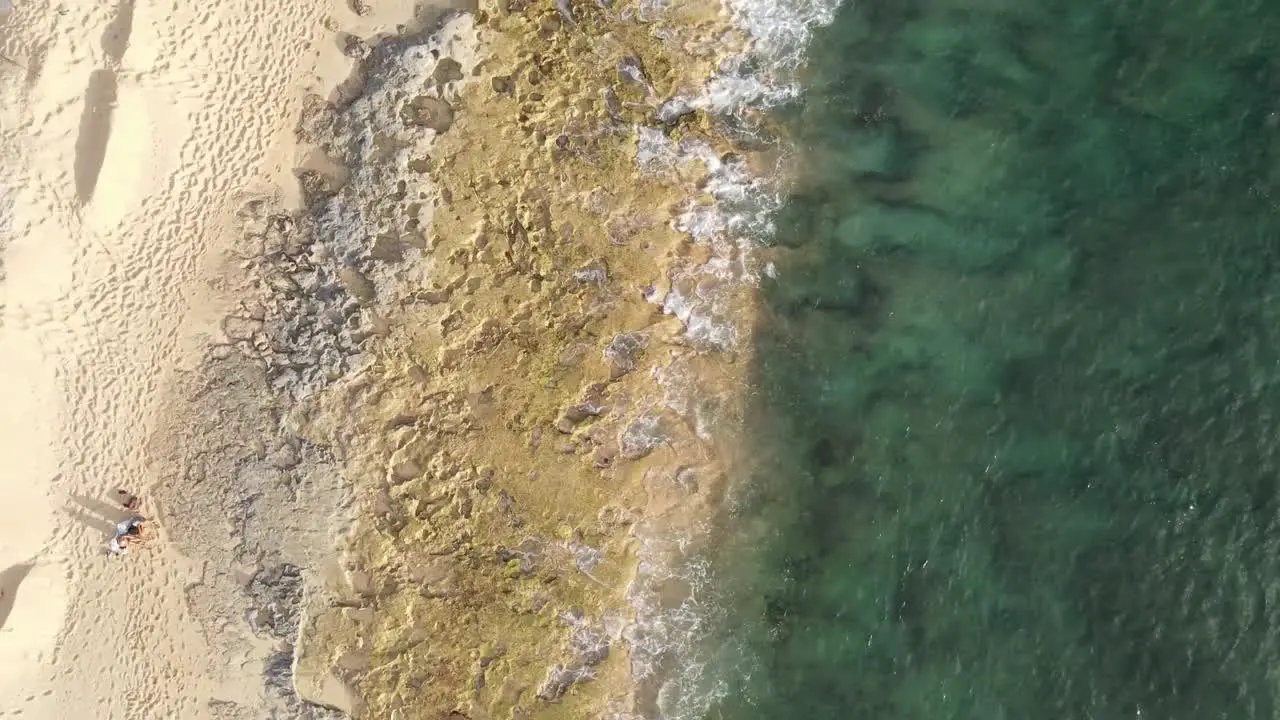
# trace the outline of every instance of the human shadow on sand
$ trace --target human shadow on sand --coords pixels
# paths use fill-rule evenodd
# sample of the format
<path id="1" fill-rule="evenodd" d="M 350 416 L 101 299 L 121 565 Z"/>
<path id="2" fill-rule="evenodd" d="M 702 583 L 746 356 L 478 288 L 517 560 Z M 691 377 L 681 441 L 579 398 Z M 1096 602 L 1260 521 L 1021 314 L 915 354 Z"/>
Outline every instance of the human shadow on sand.
<path id="1" fill-rule="evenodd" d="M 0 573 L 0 630 L 3 630 L 14 605 L 19 586 L 27 577 L 34 565 L 31 562 L 12 566 Z"/>
<path id="2" fill-rule="evenodd" d="M 66 512 L 79 522 L 89 528 L 98 530 L 109 537 L 114 535 L 118 524 L 132 515 L 121 506 L 101 499 L 83 495 L 71 494 L 71 498 L 75 504 L 66 508 Z"/>

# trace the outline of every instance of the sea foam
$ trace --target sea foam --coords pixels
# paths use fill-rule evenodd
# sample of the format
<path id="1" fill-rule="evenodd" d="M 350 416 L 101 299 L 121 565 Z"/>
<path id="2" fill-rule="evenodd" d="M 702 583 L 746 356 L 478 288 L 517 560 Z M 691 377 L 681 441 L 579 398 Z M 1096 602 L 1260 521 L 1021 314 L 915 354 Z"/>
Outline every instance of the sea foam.
<path id="1" fill-rule="evenodd" d="M 702 717 L 751 671 L 747 653 L 722 636 L 711 642 L 721 611 L 711 564 L 702 550 L 711 532 L 710 526 L 674 530 L 666 525 L 646 524 L 636 527 L 639 565 L 628 595 L 636 615 L 624 634 L 629 647 L 633 676 L 651 700 L 618 715 L 617 720 L 645 717 L 664 720 L 689 720 Z M 691 344 L 711 350 L 733 350 L 745 335 L 729 299 L 742 283 L 754 285 L 762 275 L 773 276 L 773 266 L 756 262 L 752 251 L 774 233 L 773 218 L 787 191 L 775 178 L 753 174 L 743 158 L 721 155 L 702 141 L 675 141 L 657 130 L 639 128 L 637 161 L 646 172 L 670 172 L 687 163 L 700 163 L 707 169 L 704 190 L 714 201 L 707 205 L 690 198 L 674 222 L 675 228 L 713 250 L 707 263 L 675 272 L 670 291 L 656 301 L 682 322 Z M 802 92 L 799 77 L 813 29 L 832 22 L 842 0 L 724 0 L 724 10 L 748 39 L 745 51 L 724 60 L 696 97 L 683 99 L 692 107 L 752 132 L 753 117 L 794 99 Z M 708 435 L 696 384 L 681 381 L 680 369 L 673 367 L 656 379 L 664 386 L 666 405 Z M 653 17 L 665 10 L 665 2 L 652 0 L 642 4 L 641 15 Z"/>

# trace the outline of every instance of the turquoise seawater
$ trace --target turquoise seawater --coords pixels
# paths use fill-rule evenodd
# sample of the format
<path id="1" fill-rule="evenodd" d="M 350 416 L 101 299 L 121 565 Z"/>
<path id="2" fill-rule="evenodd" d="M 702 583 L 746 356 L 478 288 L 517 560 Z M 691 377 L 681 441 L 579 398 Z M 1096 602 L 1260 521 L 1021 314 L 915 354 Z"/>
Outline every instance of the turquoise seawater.
<path id="1" fill-rule="evenodd" d="M 804 156 L 794 193 L 779 216 L 774 258 L 779 270 L 760 329 L 751 430 L 758 454 L 726 520 L 732 534 L 714 560 L 726 619 L 710 645 L 718 655 L 715 678 L 731 685 L 707 716 L 726 720 L 1128 718 L 1207 720 L 1280 717 L 1280 167 L 1280 4 L 1271 0 L 851 0 L 813 40 L 804 96 L 780 115 Z"/>

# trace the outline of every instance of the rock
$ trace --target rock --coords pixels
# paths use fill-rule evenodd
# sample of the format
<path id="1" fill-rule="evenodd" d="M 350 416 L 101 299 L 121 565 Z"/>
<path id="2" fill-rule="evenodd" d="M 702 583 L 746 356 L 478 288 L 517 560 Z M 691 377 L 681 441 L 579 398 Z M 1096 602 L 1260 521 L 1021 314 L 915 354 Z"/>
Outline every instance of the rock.
<path id="1" fill-rule="evenodd" d="M 633 332 L 616 335 L 604 350 L 604 355 L 610 362 L 610 370 L 611 380 L 616 380 L 637 368 L 646 346 L 646 339 L 642 334 Z"/>
<path id="2" fill-rule="evenodd" d="M 391 469 L 391 473 L 394 479 L 402 482 L 412 480 L 420 476 L 423 472 L 420 466 L 413 462 L 406 460 L 394 464 Z"/>
<path id="3" fill-rule="evenodd" d="M 617 71 L 619 79 L 625 83 L 632 84 L 648 91 L 651 86 L 644 69 L 643 64 L 640 58 L 636 56 L 625 56 L 617 63 Z"/>
<path id="4" fill-rule="evenodd" d="M 421 386 L 427 386 L 430 381 L 430 376 L 427 370 L 419 365 L 415 364 L 409 367 L 408 374 L 409 378 Z"/>
<path id="5" fill-rule="evenodd" d="M 573 368 L 580 366 L 590 350 L 588 346 L 582 343 L 577 343 L 566 348 L 558 357 L 557 361 L 562 367 Z"/>
<path id="6" fill-rule="evenodd" d="M 899 123 L 891 120 L 866 127 L 857 127 L 846 133 L 847 140 L 841 143 L 840 151 L 841 165 L 850 169 L 856 174 L 879 177 L 888 180 L 903 180 L 909 178 L 913 156 L 912 143 Z"/>
<path id="7" fill-rule="evenodd" d="M 376 299 L 376 290 L 374 284 L 364 275 L 356 269 L 349 267 L 343 267 L 338 270 L 338 278 L 348 293 L 361 303 L 373 303 Z"/>
<path id="8" fill-rule="evenodd" d="M 281 445 L 266 458 L 267 463 L 276 469 L 285 470 L 291 469 L 299 464 L 300 458 L 296 449 L 290 444 L 286 443 Z"/>
<path id="9" fill-rule="evenodd" d="M 509 549 L 500 546 L 496 550 L 496 554 L 499 561 L 506 564 L 514 572 L 527 576 L 532 576 L 536 571 L 538 561 L 541 555 L 541 550 L 533 540 L 526 540 L 517 549 Z"/>
<path id="10" fill-rule="evenodd" d="M 637 459 L 643 457 L 667 440 L 667 431 L 663 419 L 659 415 L 648 413 L 635 419 L 624 429 L 619 438 L 619 442 L 621 453 L 625 459 Z"/>
<path id="11" fill-rule="evenodd" d="M 437 98 L 423 95 L 413 98 L 402 110 L 402 118 L 408 124 L 416 126 L 429 128 L 439 133 L 444 133 L 450 129 L 454 121 L 454 111 L 447 101 Z"/>
<path id="12" fill-rule="evenodd" d="M 335 116 L 335 107 L 317 94 L 311 93 L 304 98 L 302 108 L 299 114 L 295 130 L 300 139 L 308 143 L 315 143 L 318 138 L 330 133 Z"/>
<path id="13" fill-rule="evenodd" d="M 596 417 L 606 412 L 608 408 L 604 403 L 605 384 L 597 383 L 585 388 L 580 402 L 565 409 L 555 425 L 556 429 L 565 434 L 570 434 L 576 425 L 590 418 Z"/>
<path id="14" fill-rule="evenodd" d="M 467 344 L 472 352 L 481 353 L 489 352 L 498 346 L 505 337 L 507 333 L 506 329 L 496 320 L 492 318 L 485 318 L 468 334 Z"/>
<path id="15" fill-rule="evenodd" d="M 594 674 L 589 668 L 578 666 L 567 667 L 558 664 L 549 669 L 547 677 L 537 693 L 539 699 L 549 702 L 559 700 L 573 685 L 593 678 Z"/>
<path id="16" fill-rule="evenodd" d="M 293 652 L 279 652 L 267 659 L 263 671 L 264 682 L 269 692 L 277 697 L 287 698 L 293 695 Z"/>
<path id="17" fill-rule="evenodd" d="M 262 327 L 262 321 L 253 318 L 232 316 L 224 319 L 222 324 L 224 332 L 229 339 L 234 340 L 248 340 L 252 339 L 254 335 L 260 331 Z"/>
<path id="18" fill-rule="evenodd" d="M 267 279 L 267 283 L 273 292 L 284 295 L 291 295 L 295 293 L 299 290 L 299 286 L 292 278 L 287 275 L 273 275 Z"/>
<path id="19" fill-rule="evenodd" d="M 607 636 L 583 620 L 577 620 L 574 624 L 574 628 L 571 638 L 570 645 L 577 655 L 580 663 L 584 666 L 589 667 L 601 664 L 609 657 L 609 642 Z"/>
<path id="20" fill-rule="evenodd" d="M 696 494 L 699 488 L 698 475 L 694 468 L 687 466 L 683 466 L 676 471 L 673 478 L 675 485 L 689 494 Z"/>
<path id="21" fill-rule="evenodd" d="M 438 62 L 432 73 L 432 80 L 439 86 L 465 79 L 462 70 L 462 65 L 457 61 L 449 57 L 443 57 Z"/>
<path id="22" fill-rule="evenodd" d="M 270 384 L 273 389 L 279 391 L 284 391 L 296 385 L 300 382 L 300 376 L 295 370 L 288 368 L 277 371 L 271 378 Z"/>
<path id="23" fill-rule="evenodd" d="M 600 469 L 604 469 L 612 466 L 618 455 L 619 450 L 616 444 L 612 443 L 608 443 L 596 447 L 592 455 L 592 460 L 595 467 Z"/>
<path id="24" fill-rule="evenodd" d="M 606 87 L 600 91 L 602 101 L 610 118 L 620 122 L 622 119 L 622 106 L 617 94 L 612 88 Z"/>
<path id="25" fill-rule="evenodd" d="M 464 349 L 459 347 L 446 347 L 440 349 L 437 354 L 437 364 L 443 368 L 453 368 L 466 354 Z"/>
<path id="26" fill-rule="evenodd" d="M 448 301 L 451 294 L 449 290 L 445 289 L 436 289 L 438 290 L 417 291 L 412 294 L 412 299 L 428 303 L 433 305 L 443 303 Z"/>
<path id="27" fill-rule="evenodd" d="M 306 294 L 313 294 L 319 289 L 322 283 L 319 273 L 315 271 L 304 273 L 299 273 L 291 278 L 298 287 L 300 291 Z"/>
<path id="28" fill-rule="evenodd" d="M 576 23 L 572 15 L 572 0 L 555 0 L 555 6 L 557 11 L 566 22 L 572 25 Z"/>
<path id="29" fill-rule="evenodd" d="M 442 337 L 446 337 L 461 327 L 463 323 L 463 317 L 460 312 L 454 311 L 439 321 L 439 326 Z"/>
<path id="30" fill-rule="evenodd" d="M 668 126 L 673 126 L 678 123 L 681 118 L 692 114 L 696 111 L 684 98 L 678 97 L 674 97 L 669 99 L 660 106 L 655 113 L 656 119 Z"/>
<path id="31" fill-rule="evenodd" d="M 346 572 L 347 582 L 353 592 L 361 596 L 369 596 L 373 595 L 373 587 L 372 578 L 369 573 L 359 570 L 351 569 Z"/>
<path id="32" fill-rule="evenodd" d="M 347 178 L 340 173 L 330 173 L 308 168 L 294 168 L 294 174 L 305 197 L 311 202 L 317 202 L 331 197 L 338 193 L 347 182 Z"/>
<path id="33" fill-rule="evenodd" d="M 661 284 L 657 283 L 652 283 L 644 287 L 641 291 L 641 296 L 646 302 L 660 306 L 664 305 L 666 299 L 669 292 L 669 283 L 664 280 Z"/>
<path id="34" fill-rule="evenodd" d="M 300 567 L 288 564 L 284 564 L 260 572 L 250 581 L 247 591 L 251 601 L 250 624 L 254 631 L 291 643 L 296 640 L 299 628 L 303 583 Z"/>
<path id="35" fill-rule="evenodd" d="M 373 259 L 392 264 L 401 262 L 404 258 L 404 244 L 398 237 L 385 233 L 377 236 L 370 251 L 370 255 Z"/>
<path id="36" fill-rule="evenodd" d="M 372 54 L 372 48 L 370 44 L 358 36 L 348 33 L 339 33 L 338 38 L 342 53 L 345 56 L 360 61 L 366 60 Z"/>
<path id="37" fill-rule="evenodd" d="M 608 270 L 607 265 L 603 259 L 596 259 L 574 272 L 572 277 L 579 282 L 600 287 L 606 283 L 608 278 Z"/>

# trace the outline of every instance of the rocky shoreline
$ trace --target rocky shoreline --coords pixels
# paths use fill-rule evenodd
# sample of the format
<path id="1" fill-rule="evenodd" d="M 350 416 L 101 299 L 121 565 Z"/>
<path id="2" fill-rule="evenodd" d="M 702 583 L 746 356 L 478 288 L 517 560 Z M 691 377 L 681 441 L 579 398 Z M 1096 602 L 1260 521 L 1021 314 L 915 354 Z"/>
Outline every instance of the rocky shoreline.
<path id="1" fill-rule="evenodd" d="M 640 595 L 679 600 L 681 580 L 637 579 L 637 553 L 658 535 L 679 536 L 711 519 L 724 491 L 745 363 L 739 329 L 749 327 L 752 297 L 741 251 L 685 227 L 698 208 L 716 202 L 715 174 L 753 150 L 722 139 L 722 122 L 689 102 L 734 40 L 715 7 L 689 7 L 647 16 L 643 6 L 547 2 L 498 4 L 446 17 L 430 35 L 348 46 L 363 66 L 333 99 L 311 101 L 298 133 L 312 151 L 298 175 L 308 204 L 304 213 L 283 212 L 264 199 L 245 204 L 243 262 L 249 299 L 222 327 L 229 341 L 207 359 L 228 380 L 208 402 L 243 407 L 256 382 L 259 427 L 242 436 L 279 438 L 238 456 L 239 495 L 217 498 L 240 523 L 234 579 L 245 589 L 246 615 L 257 634 L 274 644 L 265 676 L 286 717 L 507 717 L 646 716 L 652 714 L 670 650 L 635 605 Z M 305 551 L 264 554 L 254 534 L 267 495 L 279 500 L 266 515 Z M 302 502 L 323 527 L 301 527 L 279 514 Z M 325 556 L 335 544 L 344 547 L 340 564 Z"/>

